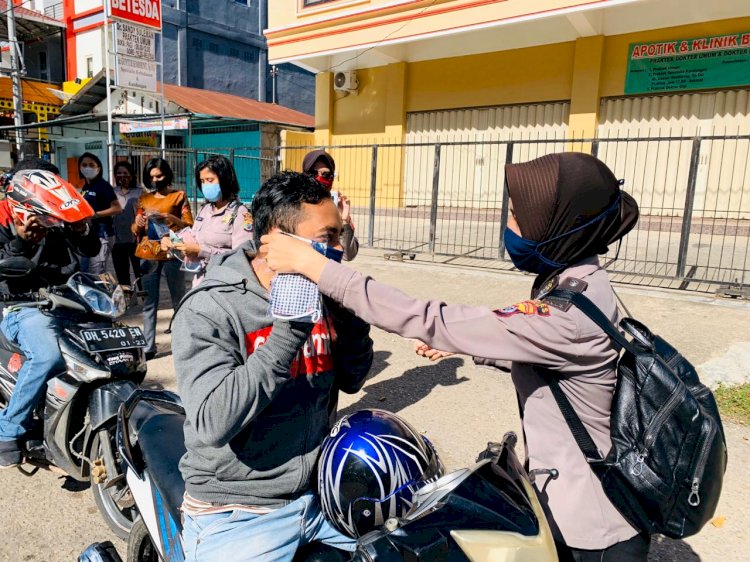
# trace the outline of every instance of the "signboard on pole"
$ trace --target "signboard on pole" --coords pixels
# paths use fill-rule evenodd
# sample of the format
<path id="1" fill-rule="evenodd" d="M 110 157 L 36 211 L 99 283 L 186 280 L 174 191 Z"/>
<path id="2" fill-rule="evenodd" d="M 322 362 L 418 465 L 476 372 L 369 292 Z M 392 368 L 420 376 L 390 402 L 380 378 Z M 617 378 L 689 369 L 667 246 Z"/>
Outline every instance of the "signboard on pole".
<path id="1" fill-rule="evenodd" d="M 150 29 L 121 22 L 116 25 L 116 54 L 151 61 L 156 61 L 156 43 L 155 38 L 156 32 Z"/>
<path id="2" fill-rule="evenodd" d="M 159 122 L 147 121 L 133 121 L 125 123 L 120 123 L 119 128 L 121 134 L 127 134 L 159 131 L 163 128 L 166 130 L 187 130 L 189 126 L 188 118 L 172 118 L 170 119 L 159 120 Z"/>
<path id="3" fill-rule="evenodd" d="M 143 60 L 125 56 L 118 56 L 116 72 L 116 85 L 123 88 L 128 88 L 152 92 L 156 92 L 157 88 L 157 66 L 155 61 Z"/>
<path id="4" fill-rule="evenodd" d="M 107 0 L 109 5 L 110 14 L 112 18 L 118 20 L 133 24 L 149 27 L 158 30 L 162 30 L 162 15 L 161 0 Z"/>
<path id="5" fill-rule="evenodd" d="M 744 86 L 750 85 L 750 32 L 649 43 L 635 43 L 630 45 L 625 88 L 625 93 L 630 94 Z"/>

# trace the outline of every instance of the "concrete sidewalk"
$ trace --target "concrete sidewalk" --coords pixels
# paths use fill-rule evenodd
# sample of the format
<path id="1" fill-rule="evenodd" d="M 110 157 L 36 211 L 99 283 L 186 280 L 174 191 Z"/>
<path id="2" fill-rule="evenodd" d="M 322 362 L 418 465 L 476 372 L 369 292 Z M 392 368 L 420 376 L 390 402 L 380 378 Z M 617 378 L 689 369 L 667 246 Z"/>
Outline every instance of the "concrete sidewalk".
<path id="1" fill-rule="evenodd" d="M 449 471 L 470 464 L 490 440 L 498 441 L 508 429 L 521 433 L 514 390 L 509 377 L 474 366 L 469 358 L 449 357 L 435 364 L 413 354 L 411 343 L 374 328 L 375 363 L 365 388 L 355 395 L 342 395 L 340 402 L 342 414 L 363 408 L 382 408 L 401 414 L 434 442 Z M 112 540 L 124 558 L 126 545 L 115 537 L 100 517 L 87 488 L 50 472 L 41 471 L 31 479 L 16 471 L 4 471 L 0 476 L 0 529 L 4 530 L 0 551 L 0 561 L 61 562 L 73 560 L 90 542 Z M 736 359 L 741 355 L 746 358 L 750 347 L 750 303 L 718 300 L 692 293 L 624 287 L 617 290 L 632 314 L 665 338 L 706 373 L 747 374 L 749 362 Z M 722 526 L 709 525 L 697 536 L 683 541 L 655 540 L 651 561 L 745 562 L 750 541 L 750 487 L 745 469 L 750 465 L 750 428 L 727 423 L 725 427 L 730 459 L 717 515 L 727 518 Z M 385 261 L 381 252 L 365 250 L 354 263 L 354 267 L 415 296 L 498 308 L 527 298 L 533 278 L 516 273 L 490 272 L 446 266 Z M 175 389 L 175 376 L 170 349 L 170 336 L 163 333 L 170 321 L 169 297 L 164 291 L 157 332 L 160 353 L 151 363 L 145 386 Z M 137 308 L 125 320 L 134 326 L 142 321 Z"/>

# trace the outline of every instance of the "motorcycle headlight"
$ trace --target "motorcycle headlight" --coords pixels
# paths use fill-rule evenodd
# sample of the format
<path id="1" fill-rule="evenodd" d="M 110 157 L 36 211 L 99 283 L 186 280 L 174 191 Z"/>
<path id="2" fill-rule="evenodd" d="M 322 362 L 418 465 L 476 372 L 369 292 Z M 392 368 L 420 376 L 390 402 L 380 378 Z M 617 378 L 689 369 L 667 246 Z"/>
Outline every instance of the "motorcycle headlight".
<path id="1" fill-rule="evenodd" d="M 90 287 L 80 287 L 79 293 L 95 313 L 108 317 L 116 318 L 124 314 L 126 307 L 126 302 L 123 290 L 118 285 L 110 297 L 106 293 Z"/>

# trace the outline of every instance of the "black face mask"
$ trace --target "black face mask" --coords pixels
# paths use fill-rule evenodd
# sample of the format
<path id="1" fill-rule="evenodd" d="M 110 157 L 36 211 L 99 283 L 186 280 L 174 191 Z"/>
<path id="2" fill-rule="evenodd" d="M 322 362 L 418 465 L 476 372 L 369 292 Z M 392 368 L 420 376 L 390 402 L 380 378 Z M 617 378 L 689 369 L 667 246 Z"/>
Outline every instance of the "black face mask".
<path id="1" fill-rule="evenodd" d="M 161 180 L 152 180 L 152 185 L 154 189 L 158 191 L 168 187 L 169 183 L 167 180 L 163 179 Z"/>

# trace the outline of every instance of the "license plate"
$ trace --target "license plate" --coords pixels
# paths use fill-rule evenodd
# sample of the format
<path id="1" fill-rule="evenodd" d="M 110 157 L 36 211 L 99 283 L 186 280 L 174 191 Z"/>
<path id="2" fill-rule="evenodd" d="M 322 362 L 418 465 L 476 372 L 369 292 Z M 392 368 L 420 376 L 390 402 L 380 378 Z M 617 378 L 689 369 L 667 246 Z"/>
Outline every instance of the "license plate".
<path id="1" fill-rule="evenodd" d="M 93 352 L 99 352 L 132 348 L 146 347 L 146 341 L 141 329 L 137 327 L 114 327 L 110 328 L 84 329 L 79 332 L 82 339 L 88 351 Z"/>

